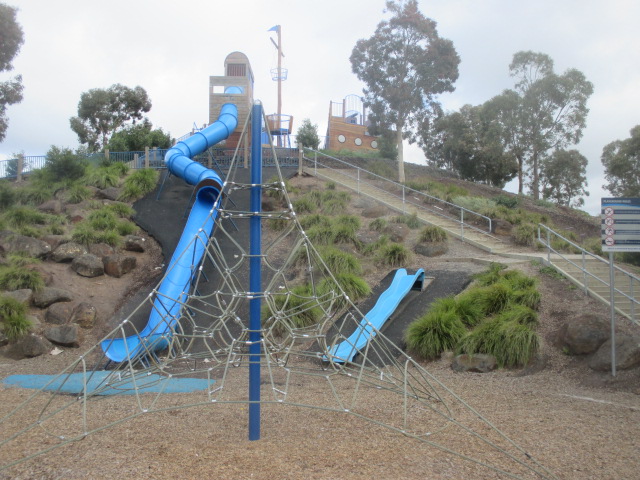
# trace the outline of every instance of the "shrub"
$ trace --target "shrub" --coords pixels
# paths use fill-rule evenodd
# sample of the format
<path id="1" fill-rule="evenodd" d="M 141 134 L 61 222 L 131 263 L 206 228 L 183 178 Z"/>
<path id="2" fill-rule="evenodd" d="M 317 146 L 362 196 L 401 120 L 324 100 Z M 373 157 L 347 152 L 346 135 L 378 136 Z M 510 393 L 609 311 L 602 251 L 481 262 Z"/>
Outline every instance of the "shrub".
<path id="1" fill-rule="evenodd" d="M 465 327 L 454 311 L 436 310 L 425 315 L 409 325 L 405 337 L 406 344 L 409 350 L 426 359 L 434 359 L 440 356 L 444 351 L 453 350 L 466 332 Z"/>
<path id="2" fill-rule="evenodd" d="M 518 245 L 523 246 L 527 246 L 531 247 L 535 244 L 536 236 L 536 227 L 531 224 L 522 224 L 515 227 L 513 231 L 513 236 L 514 242 Z"/>
<path id="3" fill-rule="evenodd" d="M 327 245 L 333 242 L 335 236 L 334 231 L 331 225 L 327 226 L 323 225 L 314 225 L 306 231 L 307 236 L 312 243 L 318 245 Z"/>
<path id="4" fill-rule="evenodd" d="M 473 296 L 464 294 L 456 298 L 454 311 L 465 326 L 470 327 L 476 326 L 483 318 L 483 312 L 481 307 Z"/>
<path id="5" fill-rule="evenodd" d="M 350 274 L 359 275 L 362 269 L 359 261 L 355 256 L 334 247 L 321 247 L 319 252 L 328 269 L 335 275 L 344 274 Z"/>
<path id="6" fill-rule="evenodd" d="M 312 215 L 307 215 L 300 218 L 300 223 L 304 230 L 312 227 L 317 225 L 329 228 L 332 223 L 330 217 L 320 214 L 310 214 Z"/>
<path id="7" fill-rule="evenodd" d="M 84 176 L 87 168 L 87 163 L 86 159 L 72 151 L 71 149 L 52 146 L 47 153 L 46 164 L 42 172 L 55 182 L 66 179 L 69 180 L 77 180 Z"/>
<path id="8" fill-rule="evenodd" d="M 14 227 L 30 226 L 35 224 L 42 225 L 46 224 L 47 220 L 47 215 L 34 208 L 26 206 L 13 206 L 4 213 L 4 217 L 8 224 Z"/>
<path id="9" fill-rule="evenodd" d="M 10 266 L 1 268 L 0 269 L 0 289 L 10 291 L 22 289 L 30 289 L 34 291 L 38 291 L 44 287 L 44 281 L 41 275 L 38 271 L 32 270 L 26 267 L 16 266 Z"/>
<path id="10" fill-rule="evenodd" d="M 376 254 L 379 254 L 383 247 L 384 247 L 389 243 L 389 239 L 387 235 L 381 235 L 376 241 L 365 245 L 359 245 L 360 252 L 364 255 L 368 256 Z"/>
<path id="11" fill-rule="evenodd" d="M 418 217 L 416 212 L 412 213 L 414 214 L 408 215 L 402 215 L 394 218 L 395 223 L 402 223 L 406 225 L 411 229 L 416 229 L 420 227 L 421 223 Z"/>
<path id="12" fill-rule="evenodd" d="M 484 197 L 474 197 L 462 195 L 452 197 L 451 202 L 468 210 L 487 216 L 494 217 L 496 216 L 497 205 L 495 201 Z"/>
<path id="13" fill-rule="evenodd" d="M 433 243 L 444 242 L 448 240 L 448 236 L 446 231 L 440 227 L 436 226 L 427 226 L 421 230 L 418 239 L 419 243 Z"/>
<path id="14" fill-rule="evenodd" d="M 487 270 L 477 274 L 474 274 L 472 278 L 475 280 L 478 285 L 482 286 L 486 286 L 491 285 L 495 283 L 500 280 L 501 276 L 501 272 L 507 268 L 507 266 L 496 262 L 492 262 Z"/>
<path id="15" fill-rule="evenodd" d="M 378 254 L 378 261 L 381 265 L 394 268 L 403 266 L 407 264 L 409 260 L 410 254 L 409 250 L 404 245 L 396 243 L 390 243 L 390 244 L 382 246 Z"/>
<path id="16" fill-rule="evenodd" d="M 135 214 L 135 210 L 129 205 L 125 203 L 121 202 L 113 202 L 104 207 L 108 210 L 114 213 L 119 217 L 124 218 L 132 218 Z"/>
<path id="17" fill-rule="evenodd" d="M 491 315 L 499 313 L 506 308 L 512 298 L 512 291 L 506 283 L 498 282 L 485 287 L 480 287 L 472 290 L 473 293 L 479 306 L 485 315 Z"/>
<path id="18" fill-rule="evenodd" d="M 91 226 L 85 223 L 80 223 L 75 229 L 72 234 L 72 239 L 73 241 L 87 246 L 96 243 L 97 233 Z"/>
<path id="19" fill-rule="evenodd" d="M 86 187 L 79 184 L 74 184 L 67 192 L 66 197 L 68 202 L 73 204 L 77 204 L 91 197 L 92 195 L 91 191 Z"/>
<path id="20" fill-rule="evenodd" d="M 265 326 L 272 327 L 276 334 L 281 335 L 286 332 L 289 328 L 302 328 L 316 324 L 322 316 L 322 311 L 318 305 L 316 300 L 309 285 L 296 286 L 288 293 L 275 295 L 272 299 L 278 319 L 269 316 L 270 311 L 267 304 L 262 311 L 262 316 L 265 321 Z"/>
<path id="21" fill-rule="evenodd" d="M 339 199 L 336 198 L 324 201 L 323 202 L 321 208 L 322 213 L 329 215 L 334 215 L 344 211 L 346 207 L 346 202 Z"/>
<path id="22" fill-rule="evenodd" d="M 134 201 L 144 196 L 143 189 L 139 186 L 135 184 L 125 184 L 118 198 L 119 201 Z"/>
<path id="23" fill-rule="evenodd" d="M 372 221 L 371 221 L 369 225 L 369 229 L 380 232 L 385 230 L 384 229 L 388 226 L 388 222 L 383 218 L 378 218 Z"/>
<path id="24" fill-rule="evenodd" d="M 15 191 L 11 187 L 7 181 L 1 180 L 0 183 L 0 209 L 4 210 L 12 206 L 16 202 L 17 198 Z"/>
<path id="25" fill-rule="evenodd" d="M 298 214 L 313 213 L 317 208 L 315 203 L 308 197 L 304 196 L 297 199 L 292 202 L 293 210 Z"/>
<path id="26" fill-rule="evenodd" d="M 27 308 L 24 304 L 12 298 L 8 297 L 0 296 L 0 319 L 3 324 L 3 329 L 4 333 L 11 342 L 16 340 L 28 332 L 32 325 L 30 321 L 26 318 Z"/>
<path id="27" fill-rule="evenodd" d="M 105 243 L 113 247 L 116 247 L 120 245 L 122 240 L 118 231 L 114 229 L 109 229 L 103 231 L 97 232 L 95 238 L 95 243 Z"/>
<path id="28" fill-rule="evenodd" d="M 333 220 L 336 225 L 345 226 L 351 229 L 355 232 L 360 229 L 361 225 L 361 221 L 357 216 L 351 215 L 340 215 Z"/>
<path id="29" fill-rule="evenodd" d="M 126 163 L 122 162 L 115 161 L 106 167 L 120 177 L 123 177 L 127 175 L 129 171 L 129 167 Z"/>
<path id="30" fill-rule="evenodd" d="M 356 231 L 349 225 L 342 224 L 338 224 L 333 226 L 333 243 L 357 243 Z"/>
<path id="31" fill-rule="evenodd" d="M 117 224 L 116 228 L 119 235 L 123 236 L 130 235 L 134 234 L 137 230 L 137 226 L 133 223 L 127 220 L 119 220 Z"/>
<path id="32" fill-rule="evenodd" d="M 503 194 L 501 194 L 493 198 L 493 200 L 497 205 L 505 207 L 509 209 L 515 209 L 519 204 L 520 199 L 516 196 L 514 196 Z"/>
<path id="33" fill-rule="evenodd" d="M 85 178 L 86 184 L 102 189 L 118 186 L 120 178 L 119 174 L 109 167 L 91 168 Z"/>
<path id="34" fill-rule="evenodd" d="M 347 273 L 335 275 L 335 281 L 331 278 L 326 278 L 319 282 L 317 289 L 318 295 L 321 296 L 328 294 L 330 292 L 338 292 L 340 289 L 336 286 L 338 285 L 349 299 L 354 302 L 366 297 L 371 294 L 371 289 L 364 279 L 356 275 Z M 338 309 L 343 307 L 347 303 L 347 299 L 343 297 L 336 300 L 334 306 Z"/>
<path id="35" fill-rule="evenodd" d="M 22 267 L 34 264 L 40 263 L 39 259 L 30 256 L 25 252 L 13 252 L 15 253 L 10 253 L 7 257 L 8 262 L 10 266 L 17 267 Z"/>
<path id="36" fill-rule="evenodd" d="M 158 179 L 158 172 L 153 169 L 142 169 L 136 171 L 125 179 L 123 190 L 121 194 L 121 199 L 128 201 L 134 200 L 150 193 L 155 189 Z"/>
<path id="37" fill-rule="evenodd" d="M 115 214 L 110 210 L 103 208 L 104 209 L 97 210 L 90 213 L 87 220 L 89 225 L 94 229 L 101 231 L 113 229 L 117 227 L 117 219 Z"/>
<path id="38" fill-rule="evenodd" d="M 336 183 L 332 181 L 327 181 L 325 184 L 326 191 L 327 190 L 336 190 Z"/>
<path id="39" fill-rule="evenodd" d="M 497 317 L 497 321 L 504 322 L 508 322 L 510 321 L 533 328 L 537 327 L 538 323 L 538 316 L 535 311 L 527 306 L 514 304 L 502 312 Z"/>

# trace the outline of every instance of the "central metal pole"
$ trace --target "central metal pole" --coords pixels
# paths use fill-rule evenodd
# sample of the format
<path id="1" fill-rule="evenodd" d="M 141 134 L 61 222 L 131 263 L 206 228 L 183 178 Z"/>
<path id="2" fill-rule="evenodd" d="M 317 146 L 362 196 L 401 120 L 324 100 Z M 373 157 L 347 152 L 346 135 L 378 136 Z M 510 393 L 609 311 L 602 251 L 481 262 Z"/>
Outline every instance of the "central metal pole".
<path id="1" fill-rule="evenodd" d="M 261 269 L 261 219 L 260 214 L 261 206 L 262 160 L 261 131 L 262 123 L 262 106 L 260 102 L 256 102 L 252 108 L 251 135 L 251 178 L 250 209 L 253 214 L 250 220 L 250 263 L 249 288 L 250 292 L 249 343 L 249 440 L 260 440 L 260 428 L 261 338 L 261 298 L 262 292 Z"/>

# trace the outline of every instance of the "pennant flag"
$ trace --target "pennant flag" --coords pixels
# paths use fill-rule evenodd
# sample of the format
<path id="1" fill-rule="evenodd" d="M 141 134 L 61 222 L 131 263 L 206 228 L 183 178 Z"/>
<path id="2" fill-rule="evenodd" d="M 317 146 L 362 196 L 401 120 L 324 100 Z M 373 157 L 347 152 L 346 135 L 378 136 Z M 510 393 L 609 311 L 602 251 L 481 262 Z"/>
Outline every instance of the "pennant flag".
<path id="1" fill-rule="evenodd" d="M 272 31 L 279 32 L 280 28 L 280 25 L 276 25 L 267 30 L 270 31 Z"/>

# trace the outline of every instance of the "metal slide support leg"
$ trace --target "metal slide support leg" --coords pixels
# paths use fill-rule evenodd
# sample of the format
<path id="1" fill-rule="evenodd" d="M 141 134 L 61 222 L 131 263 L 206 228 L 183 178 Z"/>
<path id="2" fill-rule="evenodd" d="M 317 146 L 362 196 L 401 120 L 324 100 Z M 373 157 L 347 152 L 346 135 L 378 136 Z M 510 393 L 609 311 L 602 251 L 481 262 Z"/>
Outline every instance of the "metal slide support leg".
<path id="1" fill-rule="evenodd" d="M 262 106 L 260 102 L 256 102 L 252 108 L 251 175 L 250 209 L 253 215 L 250 219 L 250 268 L 249 289 L 252 296 L 250 300 L 249 335 L 249 440 L 260 440 L 260 397 L 261 327 L 261 296 L 262 292 L 261 277 L 261 219 L 259 215 L 261 208 L 262 158 L 261 134 L 262 116 Z"/>

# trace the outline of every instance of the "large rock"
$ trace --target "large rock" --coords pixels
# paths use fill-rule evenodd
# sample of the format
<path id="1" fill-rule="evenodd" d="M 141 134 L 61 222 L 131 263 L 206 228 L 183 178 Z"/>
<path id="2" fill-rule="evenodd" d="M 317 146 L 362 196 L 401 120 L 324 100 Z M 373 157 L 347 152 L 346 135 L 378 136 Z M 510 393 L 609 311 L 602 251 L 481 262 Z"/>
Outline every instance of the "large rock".
<path id="1" fill-rule="evenodd" d="M 137 261 L 135 257 L 116 254 L 113 255 L 110 255 L 103 258 L 104 271 L 107 275 L 119 278 L 135 269 Z"/>
<path id="2" fill-rule="evenodd" d="M 55 303 L 62 302 L 68 302 L 73 300 L 73 295 L 68 291 L 61 289 L 49 287 L 46 287 L 34 293 L 33 300 L 34 305 L 40 308 L 46 308 Z"/>
<path id="3" fill-rule="evenodd" d="M 448 252 L 449 247 L 447 242 L 430 242 L 428 243 L 419 243 L 415 245 L 414 249 L 415 253 L 428 257 L 433 257 L 442 255 Z"/>
<path id="4" fill-rule="evenodd" d="M 475 354 L 473 355 L 464 354 L 455 356 L 450 367 L 455 371 L 460 372 L 469 372 L 486 373 L 496 369 L 497 365 L 497 361 L 492 355 L 482 354 Z"/>
<path id="5" fill-rule="evenodd" d="M 63 209 L 63 205 L 61 201 L 56 199 L 51 200 L 47 201 L 38 206 L 39 210 L 44 212 L 58 215 L 58 214 L 62 213 Z"/>
<path id="6" fill-rule="evenodd" d="M 362 216 L 368 218 L 377 218 L 381 217 L 385 215 L 387 211 L 385 207 L 377 203 L 371 203 L 368 207 L 364 208 L 362 212 Z"/>
<path id="7" fill-rule="evenodd" d="M 391 223 L 384 228 L 384 233 L 387 234 L 392 242 L 403 243 L 409 234 L 410 230 L 406 224 L 402 223 Z"/>
<path id="8" fill-rule="evenodd" d="M 74 309 L 74 305 L 70 302 L 59 302 L 51 305 L 47 310 L 45 314 L 45 321 L 51 324 L 60 325 L 67 324 L 71 320 L 73 313 Z"/>
<path id="9" fill-rule="evenodd" d="M 21 289 L 19 290 L 2 292 L 2 296 L 6 297 L 11 298 L 25 305 L 29 306 L 33 297 L 33 291 L 30 289 Z"/>
<path id="10" fill-rule="evenodd" d="M 91 254 L 85 254 L 74 259 L 71 264 L 71 268 L 79 275 L 90 278 L 104 275 L 104 266 L 101 258 Z"/>
<path id="11" fill-rule="evenodd" d="M 146 249 L 146 239 L 142 237 L 134 235 L 127 235 L 124 240 L 124 249 L 128 251 L 139 252 L 144 252 Z"/>
<path id="12" fill-rule="evenodd" d="M 93 328 L 97 315 L 97 311 L 96 307 L 86 302 L 82 302 L 77 305 L 73 312 L 71 322 L 78 324 L 81 327 L 87 329 Z"/>
<path id="13" fill-rule="evenodd" d="M 576 355 L 591 354 L 600 348 L 600 346 L 610 337 L 610 328 L 609 323 L 597 315 L 588 313 L 578 317 L 567 320 L 561 328 L 558 337 L 558 346 L 564 350 L 567 354 Z"/>
<path id="14" fill-rule="evenodd" d="M 80 338 L 80 330 L 78 324 L 69 324 L 67 325 L 62 325 L 46 328 L 44 331 L 45 338 L 51 342 L 58 345 L 70 347 L 79 347 L 81 339 Z"/>
<path id="15" fill-rule="evenodd" d="M 102 258 L 115 253 L 114 248 L 109 245 L 105 243 L 98 243 L 90 245 L 88 254 L 89 253 L 98 257 Z"/>
<path id="16" fill-rule="evenodd" d="M 50 245 L 53 251 L 60 246 L 60 245 L 71 241 L 71 237 L 67 235 L 57 235 L 52 234 L 41 237 L 41 239 Z"/>
<path id="17" fill-rule="evenodd" d="M 25 252 L 29 256 L 37 258 L 45 258 L 51 251 L 51 247 L 48 243 L 28 236 L 19 235 L 9 231 L 0 231 L 0 253 L 4 252 L 9 253 Z"/>
<path id="18" fill-rule="evenodd" d="M 501 236 L 509 236 L 512 234 L 513 226 L 510 222 L 502 219 L 492 219 L 491 223 L 491 227 L 492 233 Z"/>
<path id="19" fill-rule="evenodd" d="M 116 187 L 111 187 L 101 190 L 99 190 L 96 195 L 99 198 L 101 198 L 109 200 L 116 201 L 120 195 L 121 191 L 121 189 Z"/>
<path id="20" fill-rule="evenodd" d="M 51 260 L 58 263 L 64 263 L 73 261 L 75 258 L 88 253 L 87 249 L 84 246 L 74 242 L 68 242 L 60 245 L 52 252 L 51 256 Z"/>
<path id="21" fill-rule="evenodd" d="M 53 349 L 53 345 L 45 338 L 39 335 L 29 334 L 23 337 L 13 344 L 8 346 L 5 352 L 6 355 L 11 358 L 17 359 L 29 358 L 39 356 L 48 353 Z"/>
<path id="22" fill-rule="evenodd" d="M 616 368 L 620 370 L 630 369 L 640 365 L 640 336 L 622 335 L 616 336 L 616 350 L 615 354 L 616 362 Z M 607 339 L 600 347 L 590 360 L 589 363 L 590 368 L 597 371 L 610 371 L 612 366 L 611 363 L 611 339 Z"/>

